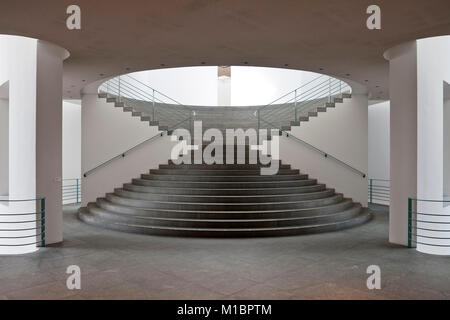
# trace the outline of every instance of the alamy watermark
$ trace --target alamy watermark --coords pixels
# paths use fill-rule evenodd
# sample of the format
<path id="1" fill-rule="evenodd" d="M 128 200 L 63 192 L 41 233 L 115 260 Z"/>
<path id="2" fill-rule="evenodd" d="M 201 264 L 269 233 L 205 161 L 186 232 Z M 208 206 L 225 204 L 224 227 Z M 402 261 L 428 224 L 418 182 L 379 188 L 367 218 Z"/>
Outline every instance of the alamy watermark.
<path id="1" fill-rule="evenodd" d="M 377 5 L 371 5 L 367 8 L 366 13 L 371 15 L 367 18 L 366 25 L 369 30 L 380 30 L 381 28 L 381 8 Z"/>
<path id="2" fill-rule="evenodd" d="M 210 128 L 203 133 L 201 121 L 194 121 L 193 136 L 189 130 L 181 128 L 177 129 L 172 133 L 171 140 L 176 143 L 171 152 L 171 160 L 175 164 L 259 164 L 263 165 L 260 167 L 261 175 L 274 175 L 278 173 L 280 161 L 279 146 L 279 130 L 271 129 L 273 130 L 263 129 L 258 130 L 251 128 L 246 130 L 242 129 L 226 129 L 225 138 L 221 130 L 214 128 Z M 203 148 L 204 141 L 210 142 Z M 224 160 L 224 150 L 226 155 Z"/>
<path id="3" fill-rule="evenodd" d="M 69 276 L 66 281 L 66 285 L 69 290 L 81 290 L 81 268 L 77 265 L 72 265 L 67 268 L 66 273 L 70 275 Z"/>
<path id="4" fill-rule="evenodd" d="M 367 280 L 366 284 L 368 289 L 370 290 L 374 290 L 375 289 L 380 290 L 381 288 L 381 268 L 377 265 L 371 265 L 367 267 L 366 273 L 370 275 Z"/>
<path id="5" fill-rule="evenodd" d="M 69 16 L 66 20 L 66 25 L 69 30 L 80 30 L 81 28 L 81 8 L 77 5 L 70 5 L 69 7 L 68 5 L 66 12 Z"/>

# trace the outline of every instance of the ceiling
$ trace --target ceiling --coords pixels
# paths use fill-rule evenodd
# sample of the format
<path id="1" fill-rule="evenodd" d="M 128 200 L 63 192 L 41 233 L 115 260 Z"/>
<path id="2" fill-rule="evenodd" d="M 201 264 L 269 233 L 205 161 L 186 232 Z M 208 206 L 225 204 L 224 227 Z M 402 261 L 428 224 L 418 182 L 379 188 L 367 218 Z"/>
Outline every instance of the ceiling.
<path id="1" fill-rule="evenodd" d="M 325 73 L 367 85 L 373 99 L 388 99 L 388 63 L 383 57 L 384 51 L 397 44 L 420 38 L 441 35 L 450 35 L 450 0 L 179 0 L 130 0 L 126 1 L 108 0 L 0 0 L 0 34 L 22 35 L 52 42 L 67 49 L 71 55 L 64 63 L 64 98 L 78 98 L 83 87 L 92 82 L 115 75 L 134 71 L 170 67 L 205 65 L 248 65 L 299 69 Z M 82 11 L 82 30 L 69 31 L 66 27 L 66 8 L 72 4 L 78 4 Z M 382 15 L 382 30 L 368 30 L 366 26 L 366 8 L 372 4 L 380 5 Z"/>

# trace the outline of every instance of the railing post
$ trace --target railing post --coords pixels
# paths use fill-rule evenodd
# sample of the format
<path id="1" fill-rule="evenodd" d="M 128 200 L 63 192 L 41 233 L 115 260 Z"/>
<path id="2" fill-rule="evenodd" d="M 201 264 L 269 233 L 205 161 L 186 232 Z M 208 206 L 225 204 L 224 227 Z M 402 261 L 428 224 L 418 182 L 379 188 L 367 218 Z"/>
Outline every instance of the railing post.
<path id="1" fill-rule="evenodd" d="M 408 198 L 408 248 L 412 248 L 412 198 Z"/>
<path id="2" fill-rule="evenodd" d="M 119 84 L 118 85 L 118 102 L 121 102 L 121 78 L 119 75 L 118 80 Z"/>
<path id="3" fill-rule="evenodd" d="M 193 141 L 193 134 L 192 130 L 193 128 L 192 129 L 193 122 L 192 124 L 193 116 L 193 111 L 192 109 L 189 113 L 189 131 L 191 135 L 191 141 Z"/>
<path id="4" fill-rule="evenodd" d="M 369 192 L 370 198 L 369 203 L 372 204 L 373 202 L 373 179 L 370 179 L 370 186 L 369 190 L 370 194 Z"/>
<path id="5" fill-rule="evenodd" d="M 78 205 L 79 201 L 79 179 L 76 179 L 76 202 Z"/>
<path id="6" fill-rule="evenodd" d="M 297 88 L 295 91 L 295 95 L 294 110 L 294 119 L 296 122 L 298 118 L 297 113 Z"/>
<path id="7" fill-rule="evenodd" d="M 155 91 L 153 88 L 152 93 L 152 121 L 155 121 Z"/>
<path id="8" fill-rule="evenodd" d="M 331 77 L 329 77 L 329 101 L 331 104 Z"/>
<path id="9" fill-rule="evenodd" d="M 41 247 L 45 247 L 45 198 L 42 198 L 41 201 L 41 238 Z"/>
<path id="10" fill-rule="evenodd" d="M 339 80 L 339 86 L 340 94 L 342 94 L 342 82 L 343 81 Z"/>

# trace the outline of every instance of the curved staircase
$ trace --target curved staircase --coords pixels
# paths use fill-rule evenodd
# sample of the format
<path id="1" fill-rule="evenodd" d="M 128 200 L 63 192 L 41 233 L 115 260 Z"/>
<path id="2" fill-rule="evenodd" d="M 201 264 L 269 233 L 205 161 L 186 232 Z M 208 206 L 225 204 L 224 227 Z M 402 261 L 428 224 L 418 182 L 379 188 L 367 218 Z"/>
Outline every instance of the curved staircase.
<path id="1" fill-rule="evenodd" d="M 369 220 L 371 216 L 369 210 L 356 203 L 286 164 L 280 164 L 279 174 L 270 176 L 260 174 L 261 165 L 248 164 L 249 148 L 246 144 L 245 159 L 235 152 L 234 159 L 247 164 L 190 164 L 176 165 L 171 162 L 144 174 L 85 207 L 79 210 L 79 218 L 87 223 L 101 227 L 128 232 L 157 235 L 205 237 L 239 237 L 284 236 L 333 231 L 357 226 Z M 192 131 L 192 121 L 202 120 L 203 130 L 214 128 L 224 132 L 226 128 L 244 128 L 277 129 L 279 134 L 315 117 L 351 97 L 339 80 L 324 79 L 320 76 L 309 83 L 310 87 L 302 87 L 301 93 L 296 91 L 293 101 L 290 93 L 284 96 L 285 100 L 262 107 L 235 107 L 217 108 L 184 106 L 129 76 L 112 79 L 100 87 L 99 97 L 131 114 L 169 134 L 176 128 L 185 127 Z M 155 97 L 155 93 L 160 93 L 161 100 Z M 144 88 L 150 89 L 150 93 L 145 93 Z M 227 149 L 224 145 L 224 160 Z"/>
<path id="2" fill-rule="evenodd" d="M 367 209 L 304 174 L 280 162 L 280 169 L 277 175 L 267 176 L 260 174 L 261 165 L 253 164 L 188 164 L 176 165 L 170 162 L 145 174 L 102 198 L 80 209 L 79 214 L 80 219 L 92 225 L 121 231 L 154 235 L 208 237 L 240 237 L 285 236 L 334 231 L 357 226 L 369 220 L 371 216 Z"/>

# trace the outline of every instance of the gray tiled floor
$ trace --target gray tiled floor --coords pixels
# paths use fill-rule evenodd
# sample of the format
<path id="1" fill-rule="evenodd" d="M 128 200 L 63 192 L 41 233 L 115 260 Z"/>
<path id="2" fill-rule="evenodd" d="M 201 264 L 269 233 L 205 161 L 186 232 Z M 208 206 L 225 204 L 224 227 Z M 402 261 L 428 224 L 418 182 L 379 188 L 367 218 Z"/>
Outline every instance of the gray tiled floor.
<path id="1" fill-rule="evenodd" d="M 33 255 L 14 257 L 0 257 L 0 299 L 212 299 L 406 299 L 450 299 L 450 258 L 425 255 L 409 249 L 388 244 L 388 215 L 385 209 L 378 207 L 374 220 L 360 227 L 340 232 L 296 237 L 248 239 L 201 239 L 154 237 L 120 233 L 91 227 L 77 220 L 74 207 L 66 207 L 64 215 L 64 243 L 60 246 L 42 249 Z M 366 267 L 373 264 L 380 265 L 382 273 L 382 290 L 369 291 L 366 286 Z M 80 266 L 82 273 L 82 290 L 71 291 L 66 288 L 66 267 L 74 264 Z"/>

